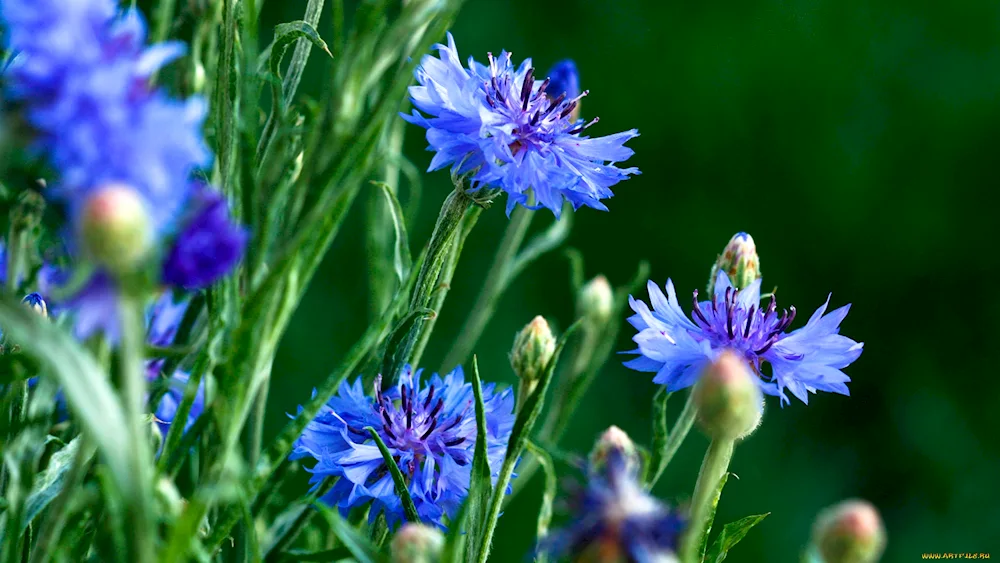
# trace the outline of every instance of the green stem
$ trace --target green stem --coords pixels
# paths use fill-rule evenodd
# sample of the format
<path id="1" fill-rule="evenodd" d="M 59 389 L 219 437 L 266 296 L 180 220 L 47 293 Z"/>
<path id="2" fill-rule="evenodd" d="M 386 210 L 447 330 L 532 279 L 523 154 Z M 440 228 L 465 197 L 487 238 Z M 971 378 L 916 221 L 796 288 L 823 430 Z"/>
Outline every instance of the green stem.
<path id="1" fill-rule="evenodd" d="M 256 396 L 252 415 L 249 421 L 247 450 L 246 455 L 247 465 L 251 467 L 255 466 L 258 460 L 262 447 L 263 433 L 266 415 L 266 409 L 269 391 L 269 385 L 270 375 L 263 382 Z"/>
<path id="2" fill-rule="evenodd" d="M 148 425 L 144 420 L 147 386 L 144 352 L 145 348 L 145 337 L 144 302 L 138 296 L 126 294 L 121 297 L 119 312 L 122 327 L 120 351 L 123 399 L 130 443 L 131 464 L 135 485 L 128 500 L 128 519 L 130 532 L 132 536 L 133 561 L 140 562 L 154 561 L 153 512 L 151 459 L 147 434 Z"/>
<path id="3" fill-rule="evenodd" d="M 689 392 L 687 400 L 678 418 L 675 422 L 673 430 L 669 434 L 665 445 L 663 451 L 660 465 L 657 469 L 657 471 L 648 484 L 649 489 L 653 488 L 687 436 L 693 425 L 697 415 L 697 409 L 694 403 L 693 393 Z"/>
<path id="4" fill-rule="evenodd" d="M 431 305 L 438 287 L 442 271 L 449 259 L 465 212 L 474 200 L 461 189 L 456 187 L 449 195 L 443 204 L 435 227 L 427 246 L 426 257 L 419 272 L 410 303 L 410 312 L 428 308 Z M 418 319 L 413 324 L 406 338 L 393 358 L 392 371 L 386 376 L 393 376 L 401 370 L 404 365 L 411 363 L 414 352 L 430 326 L 422 319 Z"/>
<path id="5" fill-rule="evenodd" d="M 462 221 L 457 240 L 439 278 L 439 283 L 431 307 L 436 313 L 435 317 L 427 320 L 425 329 L 412 354 L 412 365 L 418 365 L 424 351 L 451 287 L 452 280 L 468 235 L 477 222 L 482 211 L 482 207 L 474 206 L 468 209 Z M 441 373 L 450 371 L 456 366 L 446 366 Z"/>
<path id="6" fill-rule="evenodd" d="M 169 32 L 169 27 L 173 20 L 175 3 L 175 0 L 159 0 L 158 8 L 156 18 L 156 24 L 155 29 L 151 43 L 160 43 L 166 40 Z"/>
<path id="7" fill-rule="evenodd" d="M 444 363 L 447 366 L 455 366 L 466 360 L 473 351 L 495 308 L 497 303 L 510 281 L 510 268 L 524 239 L 534 214 L 531 210 L 518 206 L 512 214 L 499 248 L 474 305 Z"/>
<path id="8" fill-rule="evenodd" d="M 727 475 L 735 443 L 733 440 L 713 440 L 710 444 L 703 462 L 692 498 L 690 523 L 681 543 L 682 562 L 687 563 L 700 562 L 708 534 L 711 528 L 721 489 L 720 484 Z"/>

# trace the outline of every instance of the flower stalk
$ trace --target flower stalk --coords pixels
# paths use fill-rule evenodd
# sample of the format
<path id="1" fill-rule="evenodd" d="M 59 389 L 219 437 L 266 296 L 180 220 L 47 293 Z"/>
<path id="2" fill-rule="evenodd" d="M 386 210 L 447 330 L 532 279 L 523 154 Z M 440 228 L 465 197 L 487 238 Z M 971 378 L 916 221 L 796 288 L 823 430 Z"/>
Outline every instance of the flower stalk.
<path id="1" fill-rule="evenodd" d="M 712 526 L 716 509 L 728 471 L 735 444 L 734 439 L 712 440 L 703 460 L 692 498 L 689 526 L 681 542 L 682 562 L 687 563 L 699 563 L 704 555 L 708 535 Z"/>

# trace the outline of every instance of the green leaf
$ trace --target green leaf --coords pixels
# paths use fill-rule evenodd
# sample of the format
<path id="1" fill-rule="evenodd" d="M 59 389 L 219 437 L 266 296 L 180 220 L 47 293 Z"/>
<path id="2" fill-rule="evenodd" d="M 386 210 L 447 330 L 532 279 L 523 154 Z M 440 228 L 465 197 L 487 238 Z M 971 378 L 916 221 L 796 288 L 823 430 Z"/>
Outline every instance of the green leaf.
<path id="1" fill-rule="evenodd" d="M 395 359 L 415 323 L 436 317 L 436 314 L 434 310 L 427 308 L 421 308 L 412 311 L 399 321 L 388 340 L 382 366 L 380 373 L 390 379 L 395 377 L 396 373 L 393 366 L 396 365 Z"/>
<path id="2" fill-rule="evenodd" d="M 382 182 L 372 182 L 379 187 L 386 198 L 393 224 L 395 239 L 393 263 L 398 280 L 402 283 L 406 280 L 412 266 L 412 258 L 410 253 L 407 233 L 404 216 L 399 202 L 395 194 L 389 186 Z"/>
<path id="3" fill-rule="evenodd" d="M 706 555 L 704 559 L 704 563 L 722 563 L 726 558 L 729 551 L 747 535 L 751 528 L 759 523 L 771 513 L 765 513 L 745 517 L 725 525 Z"/>
<path id="4" fill-rule="evenodd" d="M 313 505 L 327 521 L 330 527 L 331 531 L 350 553 L 358 563 L 380 563 L 386 559 L 375 545 L 364 535 L 350 525 L 337 511 L 318 501 Z"/>
<path id="5" fill-rule="evenodd" d="M 34 518 L 50 504 L 63 489 L 67 475 L 71 469 L 81 444 L 81 437 L 77 436 L 67 445 L 54 453 L 51 457 L 45 470 L 40 473 L 36 479 L 25 505 L 25 516 L 22 527 L 22 531 Z"/>
<path id="6" fill-rule="evenodd" d="M 72 336 L 21 304 L 18 300 L 5 296 L 0 299 L 0 324 L 11 339 L 21 344 L 25 353 L 36 359 L 43 368 L 57 380 L 65 395 L 68 406 L 100 451 L 123 495 L 132 495 L 138 485 L 130 459 L 128 428 L 122 406 L 98 364 Z"/>
<path id="7" fill-rule="evenodd" d="M 650 461 L 648 465 L 644 470 L 644 481 L 647 487 L 651 487 L 658 476 L 662 474 L 666 466 L 667 459 L 665 455 L 668 439 L 667 404 L 671 393 L 666 391 L 666 386 L 660 386 L 654 395 L 652 403 L 653 419 L 653 440 Z"/>
<path id="8" fill-rule="evenodd" d="M 314 46 L 322 50 L 332 58 L 332 54 L 323 40 L 311 23 L 301 20 L 276 25 L 274 33 L 274 40 L 270 49 L 269 69 L 271 73 L 280 78 L 280 71 L 279 67 L 287 48 L 295 41 L 299 39 L 304 39 L 308 41 Z"/>
<path id="9" fill-rule="evenodd" d="M 537 543 L 541 543 L 543 539 L 547 536 L 553 512 L 553 505 L 556 494 L 557 484 L 557 478 L 553 461 L 550 455 L 541 447 L 529 441 L 526 448 L 536 457 L 543 471 L 545 478 L 545 485 L 537 522 Z M 536 563 L 546 563 L 547 555 L 540 551 L 535 557 Z"/>
<path id="10" fill-rule="evenodd" d="M 722 476 L 712 497 L 704 527 L 700 534 L 700 541 L 697 550 L 697 555 L 699 560 L 703 560 L 709 536 L 713 525 L 714 519 L 721 496 L 722 492 L 730 474 L 728 471 Z"/>
<path id="11" fill-rule="evenodd" d="M 467 528 L 469 508 L 471 503 L 468 496 L 459 509 L 454 518 L 450 518 L 448 524 L 448 530 L 446 535 L 440 563 L 465 563 L 463 546 L 466 544 L 467 536 L 466 532 Z"/>
<path id="12" fill-rule="evenodd" d="M 471 480 L 467 502 L 468 506 L 468 530 L 473 531 L 480 530 L 485 522 L 488 507 L 492 491 L 491 472 L 488 461 L 487 440 L 487 431 L 481 381 L 477 358 L 473 355 L 472 368 L 472 383 L 475 399 L 475 411 L 477 426 L 477 435 L 471 472 Z M 466 540 L 466 561 L 474 561 L 483 547 L 481 543 L 482 538 L 480 534 L 472 533 Z"/>
<path id="13" fill-rule="evenodd" d="M 410 522 L 420 522 L 419 516 L 409 492 L 403 475 L 391 453 L 374 428 L 369 426 L 365 428 L 369 433 L 378 447 L 383 457 L 385 463 L 393 479 L 396 492 L 400 498 L 406 518 Z"/>
<path id="14" fill-rule="evenodd" d="M 490 508 L 483 533 L 482 548 L 476 561 L 480 563 L 485 563 L 488 557 L 496 524 L 514 467 L 524 450 L 544 405 L 544 400 L 552 380 L 562 352 L 568 340 L 582 324 L 582 318 L 570 326 L 557 341 L 553 355 L 545 369 L 534 391 L 525 398 L 518 411 L 508 444 L 507 450 L 490 504 Z M 469 533 L 477 533 L 471 529 Z"/>

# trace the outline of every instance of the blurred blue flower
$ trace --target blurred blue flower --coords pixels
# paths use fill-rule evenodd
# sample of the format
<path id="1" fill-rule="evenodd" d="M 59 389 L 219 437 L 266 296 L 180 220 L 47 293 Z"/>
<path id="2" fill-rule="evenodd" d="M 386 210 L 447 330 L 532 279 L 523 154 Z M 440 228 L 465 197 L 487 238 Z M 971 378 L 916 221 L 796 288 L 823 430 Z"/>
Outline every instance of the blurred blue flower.
<path id="1" fill-rule="evenodd" d="M 110 183 L 126 184 L 141 193 L 157 233 L 171 228 L 189 193 L 189 177 L 194 170 L 209 165 L 213 156 L 203 141 L 201 130 L 206 113 L 206 101 L 196 97 L 183 101 L 171 99 L 163 90 L 150 88 L 149 79 L 158 69 L 184 52 L 184 44 L 172 42 L 145 48 L 146 26 L 139 11 L 127 10 L 117 18 L 117 2 L 110 0 L 82 0 L 68 3 L 60 0 L 5 0 L 0 6 L 0 16 L 7 23 L 6 47 L 18 53 L 9 71 L 8 93 L 25 104 L 27 118 L 38 134 L 36 149 L 45 153 L 60 174 L 53 193 L 68 203 L 72 215 L 77 216 L 88 194 Z"/>
<path id="2" fill-rule="evenodd" d="M 586 487 L 572 495 L 568 506 L 575 519 L 564 529 L 555 531 L 540 544 L 539 551 L 568 556 L 571 561 L 626 561 L 632 563 L 669 563 L 678 561 L 675 554 L 679 538 L 685 527 L 686 521 L 682 515 L 648 494 L 639 482 L 635 470 L 637 465 L 628 463 L 618 451 L 612 453 L 602 471 L 591 471 Z"/>
<path id="3" fill-rule="evenodd" d="M 547 94 L 553 96 L 565 95 L 566 99 L 574 99 L 579 97 L 581 93 L 580 80 L 578 71 L 575 62 L 569 59 L 565 59 L 556 63 L 548 72 L 549 84 L 546 90 Z"/>
<path id="4" fill-rule="evenodd" d="M 346 514 L 351 508 L 372 501 L 370 520 L 383 512 L 390 527 L 394 528 L 403 520 L 404 512 L 381 453 L 365 428 L 375 428 L 402 470 L 417 510 L 423 522 L 443 527 L 445 517 L 452 517 L 467 496 L 477 431 L 472 385 L 465 382 L 462 368 L 458 367 L 443 378 L 435 374 L 427 381 L 421 382 L 419 369 L 415 374 L 407 365 L 394 388 L 381 390 L 381 378 L 375 383 L 376 397 L 365 396 L 360 377 L 351 385 L 345 381 L 327 406 L 307 427 L 294 446 L 291 459 L 313 458 L 317 462 L 309 471 L 314 474 L 310 482 L 316 485 L 328 477 L 338 477 L 337 482 L 323 500 Z M 510 389 L 496 393 L 494 384 L 487 384 L 483 390 L 487 429 L 489 466 L 496 481 L 514 422 L 514 399 Z"/>
<path id="5" fill-rule="evenodd" d="M 587 91 L 571 97 L 568 92 L 550 98 L 550 80 L 536 81 L 530 58 L 515 69 L 510 54 L 505 51 L 497 59 L 490 55 L 488 67 L 469 59 L 467 69 L 462 66 L 453 37 L 448 34 L 448 45 L 437 45 L 439 57 L 425 56 L 415 74 L 419 85 L 410 87 L 411 99 L 416 109 L 403 119 L 425 128 L 430 150 L 436 151 L 428 170 L 436 170 L 451 165 L 453 173 L 471 173 L 473 187 L 488 185 L 502 188 L 508 194 L 507 213 L 518 204 L 531 208 L 547 207 L 558 217 L 565 199 L 576 209 L 583 205 L 607 211 L 601 200 L 612 196 L 611 186 L 639 172 L 636 168 L 619 168 L 614 164 L 628 159 L 634 152 L 623 144 L 639 134 L 635 129 L 605 137 L 589 138 L 581 133 L 598 120 L 587 123 L 570 117 Z M 563 68 L 557 78 L 567 78 Z M 561 87 L 569 89 L 568 81 Z"/>
<path id="6" fill-rule="evenodd" d="M 172 291 L 164 291 L 147 311 L 147 343 L 154 346 L 169 346 L 173 344 L 178 330 L 188 307 L 189 299 L 185 296 L 178 297 Z M 161 373 L 165 360 L 157 359 L 147 361 L 147 376 L 152 387 L 159 383 L 165 385 L 166 389 L 153 414 L 161 434 L 165 437 L 174 420 L 183 396 L 189 377 L 188 373 L 178 369 L 168 377 Z M 187 431 L 204 411 L 205 403 L 205 382 L 203 379 L 199 384 L 189 415 L 183 430 Z"/>
<path id="7" fill-rule="evenodd" d="M 162 278 L 165 283 L 190 290 L 205 288 L 229 273 L 242 258 L 249 236 L 245 229 L 231 221 L 226 198 L 218 191 L 203 187 L 194 197 L 196 210 L 176 239 L 164 263 Z"/>
<path id="8" fill-rule="evenodd" d="M 629 352 L 641 355 L 625 363 L 627 367 L 644 372 L 656 372 L 653 382 L 666 385 L 669 392 L 692 386 L 706 366 L 724 350 L 729 349 L 741 354 L 758 376 L 763 392 L 780 397 L 782 405 L 790 401 L 785 394 L 786 389 L 803 402 L 808 404 L 808 392 L 824 391 L 850 395 L 846 384 L 851 379 L 841 371 L 860 356 L 864 345 L 839 334 L 839 326 L 848 313 L 850 304 L 826 314 L 829 300 L 816 310 L 805 326 L 790 332 L 785 332 L 795 318 L 795 307 L 778 314 L 774 295 L 766 306 L 760 304 L 760 278 L 743 290 L 734 290 L 725 272 L 719 271 L 711 300 L 699 302 L 695 290 L 692 319 L 687 319 L 680 307 L 672 281 L 666 281 L 666 297 L 651 280 L 647 285 L 653 311 L 643 301 L 630 298 L 630 304 L 635 314 L 628 319 L 638 332 L 632 339 L 639 347 Z M 764 371 L 765 364 L 770 364 L 770 374 Z"/>

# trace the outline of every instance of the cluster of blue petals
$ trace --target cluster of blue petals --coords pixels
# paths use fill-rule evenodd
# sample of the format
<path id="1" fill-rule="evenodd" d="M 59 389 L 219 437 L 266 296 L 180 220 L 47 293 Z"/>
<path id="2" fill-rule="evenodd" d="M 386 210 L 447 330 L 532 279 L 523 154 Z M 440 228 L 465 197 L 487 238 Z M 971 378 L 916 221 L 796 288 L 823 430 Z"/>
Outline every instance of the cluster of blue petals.
<path id="1" fill-rule="evenodd" d="M 786 391 L 808 404 L 808 394 L 823 391 L 849 395 L 847 384 L 851 379 L 842 371 L 862 354 L 863 344 L 839 334 L 840 325 L 848 313 L 850 304 L 826 313 L 830 299 L 816 310 L 805 326 L 787 333 L 795 317 L 795 308 L 779 313 L 774 296 L 765 304 L 761 303 L 760 278 L 741 291 L 733 288 L 726 273 L 719 271 L 711 300 L 698 302 L 698 292 L 694 291 L 693 310 L 690 320 L 682 311 L 672 281 L 666 281 L 666 296 L 651 280 L 647 285 L 652 309 L 643 301 L 630 298 L 630 305 L 635 314 L 628 319 L 638 332 L 633 338 L 638 348 L 629 352 L 640 355 L 624 365 L 641 372 L 655 372 L 654 382 L 665 385 L 670 392 L 692 386 L 707 365 L 716 359 L 723 350 L 732 350 L 741 355 L 757 375 L 762 389 L 767 394 L 779 396 L 783 405 L 789 402 Z"/>
<path id="2" fill-rule="evenodd" d="M 37 134 L 35 150 L 45 155 L 60 175 L 48 193 L 66 204 L 75 223 L 90 195 L 107 184 L 127 185 L 140 195 L 159 241 L 176 236 L 162 274 L 168 284 L 189 289 L 206 287 L 230 271 L 243 255 L 247 232 L 230 221 L 223 196 L 193 181 L 192 173 L 211 164 L 212 156 L 201 135 L 207 104 L 198 96 L 181 101 L 150 85 L 150 78 L 164 65 L 183 54 L 186 46 L 174 41 L 146 47 L 147 26 L 138 10 L 119 10 L 116 0 L 4 0 L 0 5 L 0 14 L 7 27 L 6 46 L 17 54 L 9 71 L 8 94 L 25 105 L 25 115 Z M 99 270 L 69 303 L 77 314 L 75 332 L 81 338 L 101 330 L 113 341 L 117 339 L 117 288 L 111 276 Z"/>
<path id="3" fill-rule="evenodd" d="M 292 459 L 312 459 L 317 463 L 308 469 L 313 475 L 311 482 L 316 485 L 328 477 L 338 479 L 322 500 L 346 513 L 352 508 L 371 502 L 370 520 L 383 513 L 390 527 L 394 528 L 404 519 L 404 512 L 382 454 L 365 427 L 375 428 L 403 473 L 418 513 L 423 522 L 445 527 L 445 518 L 453 517 L 468 493 L 477 430 L 472 385 L 466 382 L 461 366 L 442 378 L 436 374 L 421 382 L 421 370 L 415 372 L 406 366 L 395 386 L 382 390 L 380 381 L 376 381 L 374 397 L 366 395 L 359 377 L 352 385 L 345 381 L 326 407 L 307 427 L 294 446 Z M 498 393 L 492 383 L 483 387 L 489 465 L 495 482 L 504 457 L 514 422 L 514 398 L 510 388 Z"/>
<path id="4" fill-rule="evenodd" d="M 586 485 L 569 499 L 569 509 L 575 518 L 566 528 L 553 532 L 539 547 L 539 551 L 566 556 L 573 561 L 620 561 L 632 563 L 675 562 L 679 539 L 686 526 L 686 518 L 680 513 L 648 494 L 638 479 L 635 464 L 627 464 L 618 451 L 608 456 L 607 466 L 600 471 L 591 471 Z"/>
<path id="5" fill-rule="evenodd" d="M 608 210 L 600 200 L 612 197 L 611 187 L 639 171 L 635 168 L 619 168 L 614 164 L 627 160 L 634 152 L 623 144 L 639 134 L 635 129 L 608 136 L 591 138 L 581 133 L 597 120 L 586 123 L 576 118 L 579 101 L 588 92 L 580 92 L 575 66 L 562 63 L 553 69 L 553 80 L 536 78 L 530 58 L 515 68 L 510 53 L 504 51 L 497 59 L 490 55 L 488 67 L 469 58 L 467 69 L 461 63 L 453 37 L 449 33 L 447 45 L 437 45 L 439 57 L 425 56 L 416 73 L 418 85 L 410 88 L 411 99 L 416 109 L 404 119 L 425 128 L 429 149 L 435 152 L 429 170 L 450 166 L 454 174 L 470 174 L 474 186 L 493 186 L 501 188 L 508 194 L 507 213 L 517 205 L 533 208 L 547 207 L 558 217 L 565 199 L 576 208 L 583 206 Z M 552 91 L 556 81 L 563 92 Z"/>

